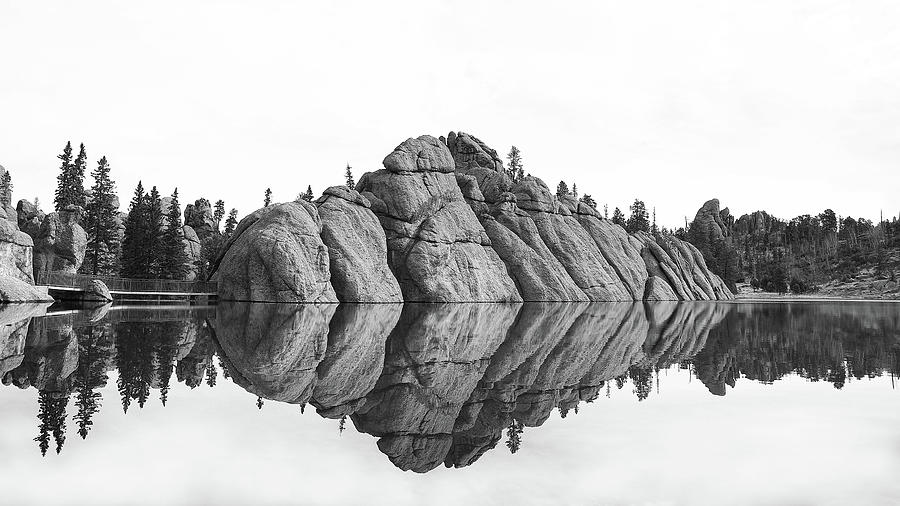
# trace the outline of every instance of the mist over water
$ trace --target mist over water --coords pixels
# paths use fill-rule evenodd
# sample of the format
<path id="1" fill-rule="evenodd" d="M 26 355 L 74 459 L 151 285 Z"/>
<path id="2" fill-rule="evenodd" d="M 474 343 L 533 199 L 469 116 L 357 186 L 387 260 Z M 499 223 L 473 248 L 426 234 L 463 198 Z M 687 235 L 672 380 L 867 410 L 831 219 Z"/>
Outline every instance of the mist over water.
<path id="1" fill-rule="evenodd" d="M 900 313 L 893 303 L 712 303 L 293 305 L 224 303 L 214 307 L 100 308 L 93 311 L 47 311 L 46 306 L 0 306 L 0 454 L 0 475 L 10 477 L 1 502 L 22 503 L 286 503 L 456 503 L 461 500 L 501 503 L 667 502 L 680 503 L 876 503 L 900 496 L 892 471 L 900 463 L 899 414 L 895 377 L 900 369 Z"/>

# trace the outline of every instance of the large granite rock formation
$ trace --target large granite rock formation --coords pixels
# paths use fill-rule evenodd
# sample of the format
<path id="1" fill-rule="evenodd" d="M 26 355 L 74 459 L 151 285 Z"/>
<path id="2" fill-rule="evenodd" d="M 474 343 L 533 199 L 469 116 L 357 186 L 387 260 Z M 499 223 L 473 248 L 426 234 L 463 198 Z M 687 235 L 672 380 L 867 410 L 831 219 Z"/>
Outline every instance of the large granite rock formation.
<path id="1" fill-rule="evenodd" d="M 304 201 L 299 201 L 270 206 L 259 210 L 243 219 L 225 245 L 222 257 L 215 269 L 220 300 L 267 302 L 338 302 L 330 281 L 329 256 L 328 249 L 320 238 L 321 224 L 315 205 Z"/>
<path id="2" fill-rule="evenodd" d="M 362 175 L 356 189 L 332 187 L 317 201 L 318 211 L 285 218 L 282 207 L 277 220 L 265 218 L 270 209 L 259 210 L 241 222 L 212 271 L 218 271 L 223 298 L 259 301 L 321 302 L 338 300 L 359 302 L 471 302 L 554 301 L 718 300 L 732 298 L 731 292 L 708 268 L 697 248 L 670 236 L 631 235 L 599 214 L 595 209 L 569 195 L 556 195 L 542 180 L 529 176 L 512 181 L 496 151 L 471 134 L 450 132 L 446 139 L 423 136 L 403 142 L 383 160 L 384 169 Z M 186 228 L 212 226 L 208 202 L 201 200 L 186 210 Z M 265 250 L 278 250 L 279 259 L 265 254 L 248 263 L 251 256 L 234 248 L 265 237 Z M 275 248 L 278 234 L 297 237 Z M 295 212 L 310 204 L 293 202 Z M 218 268 L 227 259 L 227 269 Z M 235 284 L 245 287 L 235 293 Z"/>
<path id="3" fill-rule="evenodd" d="M 316 203 L 322 224 L 321 238 L 329 250 L 331 282 L 340 302 L 402 302 L 403 298 L 399 284 L 387 265 L 387 246 L 385 234 L 367 199 L 354 190 L 341 186 L 327 188 Z"/>
<path id="4" fill-rule="evenodd" d="M 44 281 L 51 272 L 61 272 L 74 275 L 82 265 L 87 247 L 87 234 L 80 224 L 83 213 L 82 207 L 71 205 L 61 211 L 48 214 L 44 219 L 39 230 L 37 237 L 33 237 L 34 241 L 34 274 L 36 279 Z"/>
<path id="5" fill-rule="evenodd" d="M 555 196 L 542 180 L 528 176 L 517 182 L 510 180 L 497 153 L 480 140 L 469 134 L 451 132 L 445 140 L 456 165 L 457 181 L 468 203 L 478 217 L 500 258 L 504 261 L 524 301 L 574 301 L 579 300 L 620 301 L 649 299 L 658 300 L 702 298 L 701 292 L 712 298 L 731 298 L 729 290 L 719 290 L 721 281 L 708 271 L 704 262 L 695 259 L 692 251 L 679 252 L 677 259 L 668 258 L 675 284 L 670 286 L 668 277 L 653 275 L 660 273 L 659 261 L 646 262 L 653 255 L 644 250 L 661 250 L 649 236 L 637 237 L 627 234 L 624 229 L 603 218 L 596 210 L 568 195 Z M 684 241 L 666 237 L 662 242 L 679 249 Z M 685 290 L 683 286 L 688 279 L 695 290 Z M 681 273 L 677 277 L 676 261 L 681 261 Z"/>
<path id="6" fill-rule="evenodd" d="M 19 220 L 19 215 L 15 210 L 8 212 L 11 208 L 8 204 L 12 195 L 8 192 L 0 197 L 6 205 L 0 214 L 0 302 L 38 302 L 52 300 L 45 292 L 34 287 L 34 241 L 27 233 L 20 231 L 18 224 Z M 0 179 L 7 173 L 0 167 Z M 29 228 L 33 228 L 31 223 L 26 223 Z"/>
<path id="7" fill-rule="evenodd" d="M 521 300 L 504 264 L 497 255 L 485 231 L 464 199 L 454 175 L 454 161 L 446 145 L 430 135 L 404 141 L 384 159 L 385 169 L 363 175 L 356 187 L 371 203 L 372 210 L 378 217 L 386 233 L 389 264 L 399 283 L 405 300 L 435 302 L 492 302 Z"/>

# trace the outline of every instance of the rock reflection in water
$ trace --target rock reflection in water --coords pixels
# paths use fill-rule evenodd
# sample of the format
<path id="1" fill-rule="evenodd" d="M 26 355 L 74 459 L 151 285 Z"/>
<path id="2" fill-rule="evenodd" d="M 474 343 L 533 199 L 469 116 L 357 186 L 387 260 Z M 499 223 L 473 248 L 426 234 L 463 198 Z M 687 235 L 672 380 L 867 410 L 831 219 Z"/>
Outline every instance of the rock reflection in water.
<path id="1" fill-rule="evenodd" d="M 223 375 L 258 399 L 313 406 L 322 417 L 341 420 L 342 431 L 348 418 L 358 431 L 377 437 L 377 447 L 400 469 L 423 473 L 440 466 L 467 467 L 503 441 L 513 454 L 523 446 L 527 430 L 543 425 L 555 409 L 564 417 L 600 397 L 603 391 L 630 382 L 639 401 L 650 396 L 655 374 L 672 366 L 687 368 L 715 395 L 722 395 L 741 378 L 769 383 L 791 373 L 840 388 L 854 380 L 898 371 L 900 364 L 900 316 L 892 305 L 810 304 L 639 303 L 296 305 L 224 303 L 216 308 L 139 310 L 116 308 L 102 312 L 43 315 L 46 306 L 0 306 L 0 368 L 3 384 L 38 389 L 38 432 L 35 442 L 42 453 L 64 448 L 68 419 L 86 439 L 103 404 L 100 392 L 114 369 L 121 408 L 142 407 L 155 396 L 165 405 L 173 378 L 191 388 L 216 385 L 220 363 Z"/>

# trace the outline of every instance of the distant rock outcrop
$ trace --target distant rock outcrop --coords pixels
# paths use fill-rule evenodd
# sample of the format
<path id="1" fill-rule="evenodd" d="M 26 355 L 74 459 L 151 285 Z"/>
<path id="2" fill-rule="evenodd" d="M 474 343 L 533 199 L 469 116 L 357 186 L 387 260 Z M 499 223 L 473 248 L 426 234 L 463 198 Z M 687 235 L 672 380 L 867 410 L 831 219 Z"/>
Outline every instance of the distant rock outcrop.
<path id="1" fill-rule="evenodd" d="M 192 204 L 185 205 L 184 214 L 184 224 L 192 228 L 201 240 L 205 239 L 218 231 L 214 217 L 214 213 L 211 204 L 207 199 L 202 198 L 197 200 Z"/>
<path id="2" fill-rule="evenodd" d="M 22 231 L 32 237 L 37 237 L 40 231 L 40 229 L 46 214 L 31 202 L 26 200 L 20 200 L 16 207 L 18 228 Z"/>
<path id="3" fill-rule="evenodd" d="M 322 224 L 321 237 L 329 252 L 331 283 L 339 300 L 343 302 L 402 302 L 403 298 L 399 284 L 387 265 L 387 247 L 385 234 L 367 199 L 354 190 L 341 186 L 327 188 L 316 204 Z"/>
<path id="4" fill-rule="evenodd" d="M 328 249 L 320 238 L 321 224 L 315 205 L 304 201 L 268 206 L 243 219 L 224 247 L 224 253 L 217 267 L 219 299 L 235 301 L 278 302 L 338 302 L 330 281 L 329 258 Z"/>
<path id="5" fill-rule="evenodd" d="M 493 302 L 521 300 L 504 264 L 497 255 L 485 231 L 464 199 L 454 175 L 454 161 L 446 145 L 430 135 L 404 141 L 384 159 L 385 169 L 363 175 L 356 188 L 371 202 L 372 210 L 379 218 L 386 234 L 388 251 L 388 263 L 399 283 L 405 300 L 429 302 Z"/>

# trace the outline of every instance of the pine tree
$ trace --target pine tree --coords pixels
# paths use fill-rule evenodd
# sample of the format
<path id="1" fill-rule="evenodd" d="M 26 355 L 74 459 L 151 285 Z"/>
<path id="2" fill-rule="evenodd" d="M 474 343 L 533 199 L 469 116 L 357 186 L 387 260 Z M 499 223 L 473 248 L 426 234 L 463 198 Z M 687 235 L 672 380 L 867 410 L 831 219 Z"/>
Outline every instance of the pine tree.
<path id="1" fill-rule="evenodd" d="M 162 204 L 160 195 L 156 186 L 152 187 L 147 202 L 147 238 L 146 247 L 148 251 L 147 256 L 147 263 L 145 267 L 145 277 L 149 278 L 162 279 L 164 268 L 164 250 L 163 241 L 164 223 L 165 217 L 162 208 Z"/>
<path id="2" fill-rule="evenodd" d="M 556 193 L 559 198 L 569 195 L 569 191 L 568 186 L 564 181 L 560 181 L 557 187 Z"/>
<path id="3" fill-rule="evenodd" d="M 216 225 L 216 231 L 218 231 L 222 220 L 225 216 L 225 205 L 224 201 L 220 199 L 215 203 L 214 218 Z"/>
<path id="4" fill-rule="evenodd" d="M 13 187 L 10 173 L 5 171 L 0 179 L 0 207 L 8 207 L 11 205 L 12 197 L 12 193 Z"/>
<path id="5" fill-rule="evenodd" d="M 653 236 L 658 236 L 659 234 L 659 230 L 657 226 L 656 215 L 656 211 L 654 206 L 652 216 L 652 222 L 650 231 Z"/>
<path id="6" fill-rule="evenodd" d="M 44 457 L 49 447 L 51 434 L 56 444 L 56 453 L 59 454 L 65 442 L 66 420 L 66 408 L 69 399 L 68 396 L 57 397 L 52 393 L 44 391 L 40 391 L 38 396 L 39 408 L 38 420 L 40 420 L 39 429 L 39 435 L 33 440 L 39 443 L 39 449 Z"/>
<path id="7" fill-rule="evenodd" d="M 507 156 L 508 163 L 507 172 L 508 176 L 515 182 L 521 181 L 524 177 L 523 163 L 520 150 L 516 146 L 512 146 Z"/>
<path id="8" fill-rule="evenodd" d="M 269 187 L 265 190 L 264 199 L 264 207 L 269 207 L 271 204 L 272 195 L 272 191 Z"/>
<path id="9" fill-rule="evenodd" d="M 98 161 L 98 166 L 91 174 L 94 181 L 91 191 L 91 200 L 87 205 L 84 222 L 85 228 L 88 235 L 87 248 L 82 270 L 93 275 L 113 275 L 116 267 L 119 253 L 119 245 L 118 226 L 116 222 L 118 208 L 114 206 L 115 198 L 115 184 L 110 177 L 110 168 L 105 156 Z"/>
<path id="10" fill-rule="evenodd" d="M 617 207 L 613 211 L 612 221 L 613 223 L 622 227 L 626 227 L 626 221 L 623 212 Z"/>
<path id="11" fill-rule="evenodd" d="M 159 274 L 161 279 L 183 280 L 188 272 L 188 258 L 184 248 L 180 205 L 178 198 L 178 189 L 176 188 L 171 197 L 171 202 L 167 218 L 167 225 L 161 237 L 162 249 L 161 267 Z"/>
<path id="12" fill-rule="evenodd" d="M 208 362 L 205 373 L 206 379 L 206 384 L 210 387 L 215 387 L 217 380 L 217 370 L 212 357 L 209 357 Z"/>
<path id="13" fill-rule="evenodd" d="M 310 185 L 309 184 L 307 190 L 299 197 L 303 200 L 310 202 L 313 200 L 314 195 Z"/>
<path id="14" fill-rule="evenodd" d="M 518 452 L 521 446 L 521 436 L 524 431 L 524 425 L 520 422 L 513 420 L 507 428 L 507 439 L 506 445 L 509 449 L 511 454 L 514 454 Z"/>
<path id="15" fill-rule="evenodd" d="M 108 354 L 103 351 L 99 345 L 101 331 L 94 327 L 87 327 L 85 333 L 79 337 L 79 345 L 78 368 L 74 376 L 77 412 L 73 417 L 78 426 L 78 434 L 85 439 L 93 424 L 92 418 L 99 410 L 101 406 L 102 395 L 97 389 L 105 385 L 107 379 L 105 367 Z"/>
<path id="16" fill-rule="evenodd" d="M 348 163 L 346 167 L 345 173 L 346 187 L 352 190 L 356 188 L 355 180 L 352 173 L 352 168 Z"/>
<path id="17" fill-rule="evenodd" d="M 238 223 L 237 217 L 238 211 L 234 208 L 229 212 L 225 227 L 224 234 L 226 238 L 230 237 L 234 232 Z"/>
<path id="18" fill-rule="evenodd" d="M 603 212 L 604 218 L 608 218 L 608 205 L 606 204 L 604 204 Z"/>
<path id="19" fill-rule="evenodd" d="M 577 199 L 578 199 L 579 195 L 578 196 L 577 186 L 574 182 L 572 185 L 572 196 Z"/>
<path id="20" fill-rule="evenodd" d="M 597 205 L 597 204 L 594 200 L 589 194 L 586 194 L 581 197 L 580 202 L 584 203 L 585 204 L 594 209 L 596 209 Z"/>
<path id="21" fill-rule="evenodd" d="M 630 207 L 631 214 L 626 225 L 626 230 L 630 233 L 635 233 L 639 231 L 650 232 L 650 226 L 648 214 L 644 202 L 636 198 L 634 202 Z"/>
<path id="22" fill-rule="evenodd" d="M 71 188 L 72 158 L 72 149 L 71 142 L 67 142 L 62 153 L 56 157 L 61 160 L 61 164 L 57 178 L 57 186 L 54 198 L 54 203 L 56 211 L 60 211 L 72 202 Z"/>
<path id="23" fill-rule="evenodd" d="M 82 143 L 80 146 L 79 152 L 74 161 L 71 167 L 71 175 L 70 179 L 72 200 L 70 203 L 84 208 L 86 205 L 86 193 L 84 187 L 84 182 L 87 164 L 87 158 L 84 144 Z"/>
<path id="24" fill-rule="evenodd" d="M 126 221 L 124 235 L 122 243 L 121 276 L 128 278 L 144 278 L 148 276 L 145 270 L 147 263 L 147 217 L 148 213 L 147 198 L 142 182 L 139 182 L 135 190 Z"/>

